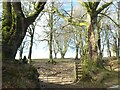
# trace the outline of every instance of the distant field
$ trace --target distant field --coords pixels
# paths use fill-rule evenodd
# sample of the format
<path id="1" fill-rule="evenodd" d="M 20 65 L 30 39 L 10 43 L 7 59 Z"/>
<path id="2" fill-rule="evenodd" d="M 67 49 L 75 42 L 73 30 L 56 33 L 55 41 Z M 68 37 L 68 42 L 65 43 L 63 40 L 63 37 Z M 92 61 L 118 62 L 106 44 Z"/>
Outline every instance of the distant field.
<path id="1" fill-rule="evenodd" d="M 54 61 L 59 62 L 65 62 L 68 61 L 66 62 L 70 61 L 74 61 L 74 58 L 64 58 L 66 59 L 56 58 L 58 59 L 54 59 Z M 50 60 L 48 59 L 32 59 L 32 61 L 41 62 L 46 62 Z"/>

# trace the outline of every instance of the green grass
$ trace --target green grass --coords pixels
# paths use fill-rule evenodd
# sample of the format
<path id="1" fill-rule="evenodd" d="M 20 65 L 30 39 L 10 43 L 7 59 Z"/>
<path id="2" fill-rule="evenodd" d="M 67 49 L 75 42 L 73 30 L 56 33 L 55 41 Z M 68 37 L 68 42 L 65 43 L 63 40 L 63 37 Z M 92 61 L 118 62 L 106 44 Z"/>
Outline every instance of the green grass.
<path id="1" fill-rule="evenodd" d="M 90 79 L 86 80 L 79 81 L 78 85 L 79 85 L 83 88 L 84 87 L 85 88 L 89 88 L 87 87 L 92 88 L 104 88 L 102 87 L 106 88 L 110 87 L 114 85 L 119 85 L 118 80 L 119 79 L 118 76 L 118 72 L 113 71 L 109 71 L 102 69 L 100 69 L 98 73 L 95 75 L 96 79 L 94 80 L 88 80 Z"/>

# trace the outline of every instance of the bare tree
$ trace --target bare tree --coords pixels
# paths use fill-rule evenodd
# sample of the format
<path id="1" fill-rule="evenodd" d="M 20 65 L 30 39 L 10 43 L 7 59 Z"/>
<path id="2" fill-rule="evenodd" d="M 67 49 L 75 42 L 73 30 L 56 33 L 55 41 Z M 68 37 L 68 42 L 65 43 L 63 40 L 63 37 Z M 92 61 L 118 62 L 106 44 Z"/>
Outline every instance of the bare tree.
<path id="1" fill-rule="evenodd" d="M 33 44 L 34 34 L 35 30 L 36 22 L 32 24 L 31 24 L 28 29 L 28 32 L 30 36 L 30 43 L 29 50 L 28 59 L 28 63 L 31 63 L 31 59 L 32 51 Z"/>

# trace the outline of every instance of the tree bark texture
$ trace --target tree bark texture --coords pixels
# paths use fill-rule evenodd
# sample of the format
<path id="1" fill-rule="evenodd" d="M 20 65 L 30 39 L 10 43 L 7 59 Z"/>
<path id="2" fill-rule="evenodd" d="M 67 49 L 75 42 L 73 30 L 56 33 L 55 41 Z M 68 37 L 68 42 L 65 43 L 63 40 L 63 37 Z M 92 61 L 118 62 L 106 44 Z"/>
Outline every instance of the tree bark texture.
<path id="1" fill-rule="evenodd" d="M 98 52 L 97 51 L 97 42 L 95 33 L 94 33 L 96 21 L 97 20 L 94 20 L 98 18 L 92 19 L 91 17 L 91 21 L 88 29 L 88 42 L 89 46 L 88 44 L 89 50 L 89 59 L 92 60 L 93 63 L 96 63 L 97 61 Z"/>

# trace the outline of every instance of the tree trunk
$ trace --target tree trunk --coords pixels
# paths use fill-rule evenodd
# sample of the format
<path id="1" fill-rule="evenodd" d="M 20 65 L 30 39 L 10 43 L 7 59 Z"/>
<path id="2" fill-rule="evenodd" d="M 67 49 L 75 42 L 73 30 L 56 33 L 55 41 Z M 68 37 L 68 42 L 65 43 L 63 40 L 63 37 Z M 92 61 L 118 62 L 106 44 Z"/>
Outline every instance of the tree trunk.
<path id="1" fill-rule="evenodd" d="M 19 56 L 19 60 L 22 61 L 22 60 L 23 48 L 21 44 L 20 49 Z"/>
<path id="2" fill-rule="evenodd" d="M 19 60 L 22 61 L 23 50 L 25 46 L 26 41 L 25 43 L 24 41 L 20 46 L 19 48 L 20 48 L 19 52 L 20 51 L 19 53 L 20 57 L 19 55 Z"/>
<path id="3" fill-rule="evenodd" d="M 111 53 L 110 49 L 109 40 L 107 38 L 107 44 L 108 52 L 108 56 L 111 57 Z"/>
<path id="4" fill-rule="evenodd" d="M 8 59 L 14 59 L 16 55 L 17 51 L 21 44 L 23 40 L 26 33 L 27 28 L 24 20 L 23 19 L 23 18 L 18 17 L 17 20 L 18 21 L 17 24 L 15 31 L 16 31 L 15 34 L 13 34 L 10 38 L 8 42 L 4 42 L 4 40 L 3 43 L 2 42 L 3 46 L 2 49 L 3 53 L 3 57 L 1 58 Z M 4 38 L 2 39 L 5 40 L 6 41 L 8 41 Z M 6 37 L 10 37 L 8 36 L 6 35 Z"/>
<path id="5" fill-rule="evenodd" d="M 110 45 L 109 40 L 108 29 L 109 31 L 109 26 L 107 26 L 108 31 L 107 29 L 106 34 L 106 38 L 107 42 L 106 40 L 107 44 L 107 48 L 108 56 L 111 57 Z"/>
<path id="6" fill-rule="evenodd" d="M 83 62 L 84 60 L 83 59 L 83 55 L 84 57 L 83 53 L 84 49 L 83 51 L 84 47 L 83 46 L 83 41 L 81 39 L 80 50 L 80 61 Z"/>
<path id="7" fill-rule="evenodd" d="M 101 47 L 101 38 L 98 36 L 99 37 L 98 41 L 98 45 L 99 53 L 99 57 L 102 58 L 102 54 Z"/>
<path id="8" fill-rule="evenodd" d="M 98 29 L 98 66 L 102 68 L 103 68 L 103 61 L 102 63 L 103 51 L 101 49 L 101 40 L 99 28 Z M 104 50 L 104 45 L 103 48 Z"/>
<path id="9" fill-rule="evenodd" d="M 120 58 L 120 29 L 119 32 L 118 44 L 117 56 L 117 58 Z"/>
<path id="10" fill-rule="evenodd" d="M 89 23 L 88 32 L 88 58 L 89 62 L 91 62 L 95 64 L 96 66 L 98 59 L 97 61 L 98 57 L 98 52 L 97 51 L 98 49 L 97 44 L 98 40 L 96 40 L 97 34 L 96 36 L 95 30 L 97 25 L 95 24 L 97 24 L 97 20 L 98 14 L 99 14 L 106 8 L 111 4 L 113 3 L 111 2 L 103 4 L 101 7 L 98 7 L 100 3 L 101 2 L 79 2 L 82 3 L 87 10 L 88 15 L 89 15 L 88 19 Z"/>
<path id="11" fill-rule="evenodd" d="M 120 54 L 120 0 L 118 3 L 118 25 L 119 23 L 118 32 L 118 48 L 117 53 L 117 57 L 119 60 Z"/>
<path id="12" fill-rule="evenodd" d="M 33 41 L 35 29 L 35 25 L 33 23 L 30 28 L 29 28 L 31 33 L 30 34 L 31 37 L 29 50 L 28 59 L 28 63 L 31 63 L 31 57 L 32 53 Z"/>
<path id="13" fill-rule="evenodd" d="M 52 40 L 53 34 L 52 36 L 52 31 L 50 31 L 50 35 L 49 46 L 49 58 L 51 63 L 53 63 L 52 50 Z"/>
<path id="14" fill-rule="evenodd" d="M 2 58 L 7 59 L 8 58 L 12 59 L 15 55 L 13 54 L 15 54 L 15 50 L 13 50 L 12 44 L 11 46 L 6 43 L 10 40 L 8 40 L 10 37 L 10 33 L 5 33 L 8 31 L 9 32 L 11 27 L 12 21 L 12 14 L 11 7 L 11 3 L 9 2 L 5 3 L 7 2 L 3 2 L 3 12 L 2 19 L 3 17 L 2 24 Z"/>
<path id="15" fill-rule="evenodd" d="M 2 54 L 3 52 L 2 57 L 4 59 L 14 59 L 16 55 L 17 51 L 17 50 L 20 46 L 25 35 L 26 30 L 27 28 L 24 17 L 20 14 L 18 15 L 16 15 L 15 19 L 14 17 L 15 15 L 14 14 L 10 8 L 12 8 L 11 5 L 11 3 L 9 2 L 3 2 L 3 13 L 2 18 L 3 16 L 2 27 L 2 34 L 3 38 L 2 45 Z M 18 8 L 15 9 L 18 10 L 17 12 L 19 12 L 19 11 Z"/>
<path id="16" fill-rule="evenodd" d="M 34 21 L 42 10 L 43 10 L 44 6 L 46 2 L 37 3 L 36 7 L 37 5 L 36 9 L 32 15 L 28 16 L 30 17 L 25 18 L 24 14 L 23 14 L 21 6 L 21 2 L 11 2 L 13 3 L 6 1 L 8 2 L 3 2 L 3 10 L 2 19 L 3 17 L 2 22 L 2 58 L 3 60 L 8 59 L 10 60 L 15 59 L 15 58 L 17 51 L 21 44 L 25 36 L 27 29 L 30 24 L 34 22 Z M 37 9 L 38 8 L 40 9 Z"/>
<path id="17" fill-rule="evenodd" d="M 29 49 L 28 59 L 28 63 L 31 63 L 31 59 L 32 51 L 33 41 L 31 37 L 31 41 Z"/>
<path id="18" fill-rule="evenodd" d="M 96 36 L 94 32 L 95 30 L 97 18 L 98 17 L 94 18 L 96 17 L 92 18 L 91 16 L 91 20 L 88 30 L 88 41 L 89 55 L 89 60 L 96 65 L 97 65 L 98 52 L 97 51 L 97 41 L 95 36 Z"/>
<path id="19" fill-rule="evenodd" d="M 67 47 L 62 48 L 61 46 L 60 49 L 61 58 L 64 59 L 65 55 L 67 51 Z"/>
<path id="20" fill-rule="evenodd" d="M 75 60 L 78 60 L 78 51 L 79 47 L 76 43 L 76 53 Z"/>
<path id="21" fill-rule="evenodd" d="M 64 59 L 65 53 L 62 52 L 61 54 L 61 58 Z"/>
<path id="22" fill-rule="evenodd" d="M 57 56 L 57 53 L 54 52 L 55 58 L 56 60 Z"/>
<path id="23" fill-rule="evenodd" d="M 52 6 L 50 16 L 49 27 L 50 25 L 50 33 L 49 46 L 49 58 L 51 63 L 53 63 L 52 51 L 52 47 L 53 43 L 52 44 L 53 40 L 53 16 L 54 12 L 52 11 L 53 9 L 54 2 L 52 2 Z"/>
<path id="24" fill-rule="evenodd" d="M 28 59 L 28 63 L 31 63 L 31 58 L 32 52 L 33 40 L 33 36 L 32 34 L 31 38 L 29 50 Z"/>

